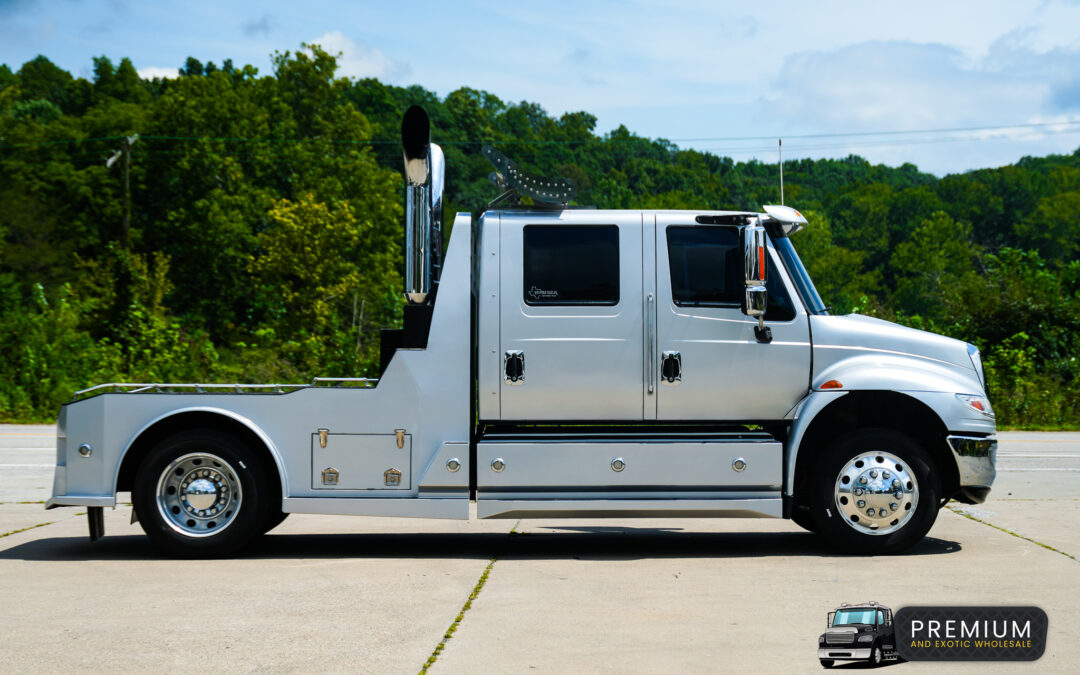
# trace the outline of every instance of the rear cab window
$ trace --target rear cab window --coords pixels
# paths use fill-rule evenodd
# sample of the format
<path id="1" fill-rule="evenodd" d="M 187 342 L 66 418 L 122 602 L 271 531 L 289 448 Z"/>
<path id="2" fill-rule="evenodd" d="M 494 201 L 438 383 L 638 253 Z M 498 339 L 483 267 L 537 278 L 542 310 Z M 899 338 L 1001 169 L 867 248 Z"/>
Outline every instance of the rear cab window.
<path id="1" fill-rule="evenodd" d="M 616 306 L 620 299 L 619 274 L 619 228 L 615 225 L 526 225 L 523 230 L 523 297 L 525 304 L 533 306 L 572 306 L 589 305 Z"/>

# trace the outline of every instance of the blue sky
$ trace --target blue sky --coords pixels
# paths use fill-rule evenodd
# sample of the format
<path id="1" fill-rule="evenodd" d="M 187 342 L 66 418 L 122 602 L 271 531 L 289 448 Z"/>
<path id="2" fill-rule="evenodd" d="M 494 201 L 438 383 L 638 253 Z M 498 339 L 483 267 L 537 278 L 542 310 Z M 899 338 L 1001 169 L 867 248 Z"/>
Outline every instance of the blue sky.
<path id="1" fill-rule="evenodd" d="M 908 161 L 939 174 L 1014 162 L 1024 155 L 1073 152 L 1080 144 L 1080 0 L 906 2 L 707 2 L 698 0 L 537 2 L 485 1 L 385 3 L 313 0 L 248 2 L 84 0 L 0 0 L 0 61 L 15 68 L 40 53 L 77 75 L 89 77 L 92 56 L 130 57 L 142 74 L 173 74 L 187 57 L 252 64 L 268 74 L 271 52 L 314 42 L 341 54 L 341 75 L 376 77 L 395 84 L 419 84 L 443 95 L 462 85 L 487 90 L 508 101 L 533 100 L 553 114 L 584 109 L 596 115 L 601 133 L 622 124 L 640 134 L 741 159 L 776 160 L 775 137 L 784 136 L 785 158 L 859 155 L 894 166 Z"/>

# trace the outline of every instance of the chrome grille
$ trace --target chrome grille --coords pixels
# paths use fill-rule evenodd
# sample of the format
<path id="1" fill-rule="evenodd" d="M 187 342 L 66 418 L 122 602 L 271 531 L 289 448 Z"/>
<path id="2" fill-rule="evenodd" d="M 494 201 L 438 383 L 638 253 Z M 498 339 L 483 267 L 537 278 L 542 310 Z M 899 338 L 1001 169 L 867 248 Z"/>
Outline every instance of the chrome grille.
<path id="1" fill-rule="evenodd" d="M 835 645 L 842 644 L 850 644 L 853 642 L 854 634 L 850 633 L 826 633 L 826 640 L 827 644 Z"/>

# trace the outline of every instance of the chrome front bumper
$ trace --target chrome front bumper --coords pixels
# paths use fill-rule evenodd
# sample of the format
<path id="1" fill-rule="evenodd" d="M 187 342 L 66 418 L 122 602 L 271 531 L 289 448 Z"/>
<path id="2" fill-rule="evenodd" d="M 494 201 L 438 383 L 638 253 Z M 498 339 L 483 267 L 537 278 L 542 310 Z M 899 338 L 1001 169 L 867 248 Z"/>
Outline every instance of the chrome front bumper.
<path id="1" fill-rule="evenodd" d="M 869 660 L 871 653 L 871 647 L 850 649 L 842 646 L 828 646 L 825 648 L 819 648 L 818 653 L 818 658 L 824 660 Z"/>
<path id="2" fill-rule="evenodd" d="M 996 477 L 995 463 L 998 443 L 996 437 L 981 437 L 957 435 L 949 435 L 947 441 L 958 466 L 960 491 L 956 499 L 969 503 L 981 503 L 985 500 Z"/>

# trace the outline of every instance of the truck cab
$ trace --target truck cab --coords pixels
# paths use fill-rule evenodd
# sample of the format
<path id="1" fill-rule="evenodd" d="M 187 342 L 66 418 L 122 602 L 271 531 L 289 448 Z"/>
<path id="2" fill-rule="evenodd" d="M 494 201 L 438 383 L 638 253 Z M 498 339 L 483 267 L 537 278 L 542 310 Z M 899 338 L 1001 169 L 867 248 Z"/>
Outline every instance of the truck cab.
<path id="1" fill-rule="evenodd" d="M 843 604 L 833 612 L 828 612 L 827 631 L 818 637 L 818 656 L 822 667 L 830 668 L 838 661 L 864 661 L 873 666 L 880 665 L 883 661 L 896 660 L 898 656 L 892 610 L 875 602 L 871 601 L 863 604 Z"/>
<path id="2" fill-rule="evenodd" d="M 480 518 L 565 517 L 783 517 L 823 536 L 844 552 L 897 553 L 921 541 L 947 499 L 982 502 L 994 481 L 995 425 L 977 349 L 963 342 L 864 316 L 830 315 L 795 250 L 798 231 L 812 224 L 790 206 L 764 206 L 761 212 L 721 210 L 604 210 L 569 206 L 573 188 L 565 181 L 534 176 L 489 147 L 494 183 L 505 191 L 478 217 L 459 212 L 443 250 L 443 160 L 422 108 L 413 107 L 403 121 L 406 192 L 404 326 L 383 332 L 380 378 L 335 377 L 290 384 L 110 383 L 80 391 L 59 413 L 56 478 L 48 507 L 87 506 L 92 538 L 102 535 L 101 508 L 115 506 L 117 492 L 131 490 L 135 516 L 157 546 L 182 555 L 219 555 L 237 550 L 292 512 L 468 518 L 472 501 Z"/>

